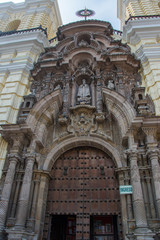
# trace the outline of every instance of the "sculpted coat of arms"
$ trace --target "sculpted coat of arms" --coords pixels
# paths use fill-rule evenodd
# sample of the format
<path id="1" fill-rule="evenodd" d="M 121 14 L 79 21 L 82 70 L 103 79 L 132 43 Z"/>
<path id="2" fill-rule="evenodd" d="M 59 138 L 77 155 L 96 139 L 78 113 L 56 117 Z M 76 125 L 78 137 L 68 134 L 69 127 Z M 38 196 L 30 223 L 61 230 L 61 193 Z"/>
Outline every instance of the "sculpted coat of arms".
<path id="1" fill-rule="evenodd" d="M 76 107 L 71 109 L 72 112 L 70 117 L 71 121 L 71 123 L 68 127 L 68 132 L 73 133 L 79 136 L 85 136 L 89 135 L 90 132 L 94 130 L 95 126 L 94 121 L 95 117 L 94 110 L 95 112 L 95 108 L 91 106 L 78 106 Z"/>

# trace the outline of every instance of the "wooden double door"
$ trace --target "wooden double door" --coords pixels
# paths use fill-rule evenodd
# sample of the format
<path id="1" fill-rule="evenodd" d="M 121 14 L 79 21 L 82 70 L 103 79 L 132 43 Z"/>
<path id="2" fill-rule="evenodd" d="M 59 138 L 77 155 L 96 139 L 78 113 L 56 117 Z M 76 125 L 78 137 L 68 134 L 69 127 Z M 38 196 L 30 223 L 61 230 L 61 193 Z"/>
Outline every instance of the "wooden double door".
<path id="1" fill-rule="evenodd" d="M 115 172 L 115 166 L 113 161 L 107 154 L 100 150 L 90 147 L 79 147 L 68 151 L 59 158 L 53 167 L 51 173 L 52 179 L 50 180 L 49 187 L 47 205 L 44 231 L 43 240 L 87 240 L 91 239 L 98 240 L 121 240 L 121 212 L 120 203 L 119 186 Z"/>

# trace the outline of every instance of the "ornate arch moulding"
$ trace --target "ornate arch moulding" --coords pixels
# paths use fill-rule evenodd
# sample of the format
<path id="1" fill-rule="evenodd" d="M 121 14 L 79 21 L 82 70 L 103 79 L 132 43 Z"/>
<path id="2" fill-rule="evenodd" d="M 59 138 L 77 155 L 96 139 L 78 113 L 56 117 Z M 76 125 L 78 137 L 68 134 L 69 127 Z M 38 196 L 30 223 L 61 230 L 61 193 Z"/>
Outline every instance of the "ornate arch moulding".
<path id="1" fill-rule="evenodd" d="M 103 98 L 106 105 L 109 111 L 110 112 L 112 113 L 118 122 L 121 130 L 122 137 L 124 137 L 131 126 L 133 121 L 136 117 L 136 112 L 132 105 L 126 100 L 123 96 L 116 92 L 105 88 L 103 88 Z"/>
<path id="2" fill-rule="evenodd" d="M 53 147 L 49 153 L 48 154 L 44 163 L 43 168 L 44 171 L 50 171 L 52 168 L 56 160 L 65 152 L 73 148 L 81 146 L 89 146 L 97 148 L 105 152 L 110 156 L 111 156 L 116 165 L 117 168 L 121 168 L 122 166 L 122 164 L 120 154 L 118 150 L 113 146 L 109 143 L 105 141 L 102 139 L 95 137 L 90 136 L 92 137 L 80 136 L 82 137 L 72 137 L 68 139 L 63 141 L 57 145 Z"/>
<path id="3" fill-rule="evenodd" d="M 62 106 L 62 99 L 59 88 L 57 90 L 46 96 L 36 103 L 30 113 L 26 121 L 27 125 L 31 127 L 33 131 L 33 132 L 38 131 L 37 127 L 39 122 L 43 121 L 44 117 L 45 118 L 45 122 L 47 121 L 51 121 L 55 118 L 56 118 L 60 107 Z"/>

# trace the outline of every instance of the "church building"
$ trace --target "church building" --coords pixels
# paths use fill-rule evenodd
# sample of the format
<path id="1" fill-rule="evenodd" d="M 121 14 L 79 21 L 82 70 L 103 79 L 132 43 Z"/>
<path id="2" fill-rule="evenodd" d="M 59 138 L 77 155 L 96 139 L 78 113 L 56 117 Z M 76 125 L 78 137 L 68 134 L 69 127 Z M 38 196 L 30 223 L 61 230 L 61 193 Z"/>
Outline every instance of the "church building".
<path id="1" fill-rule="evenodd" d="M 62 25 L 62 23 L 57 0 L 27 0 L 21 4 L 6 3 L 0 4 L 0 134 L 0 159 L 1 169 L 0 192 L 0 240 L 149 240 L 160 239 L 160 101 L 159 82 L 160 70 L 159 38 L 160 26 L 160 4 L 158 0 L 117 0 L 118 8 L 118 16 L 121 20 L 122 31 L 114 30 L 110 22 L 95 20 L 84 20 Z"/>

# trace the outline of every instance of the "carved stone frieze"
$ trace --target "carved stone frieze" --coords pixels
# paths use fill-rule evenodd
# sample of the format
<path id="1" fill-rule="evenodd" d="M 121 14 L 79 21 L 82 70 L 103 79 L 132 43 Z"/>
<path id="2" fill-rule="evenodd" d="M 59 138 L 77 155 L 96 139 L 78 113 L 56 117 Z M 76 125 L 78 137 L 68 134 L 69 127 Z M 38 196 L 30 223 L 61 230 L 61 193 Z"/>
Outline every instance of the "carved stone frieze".
<path id="1" fill-rule="evenodd" d="M 31 86 L 31 90 L 36 97 L 38 101 L 42 98 L 48 94 L 49 94 L 55 90 L 60 89 L 63 94 L 63 90 L 65 87 L 67 82 L 69 81 L 70 77 L 70 76 L 60 73 L 62 74 L 55 74 L 52 72 L 48 72 L 44 77 L 40 77 L 35 79 L 32 83 Z"/>
<path id="2" fill-rule="evenodd" d="M 143 132 L 148 136 L 151 136 L 156 137 L 157 131 L 158 130 L 157 127 L 152 127 L 154 126 L 150 127 L 142 127 Z"/>

